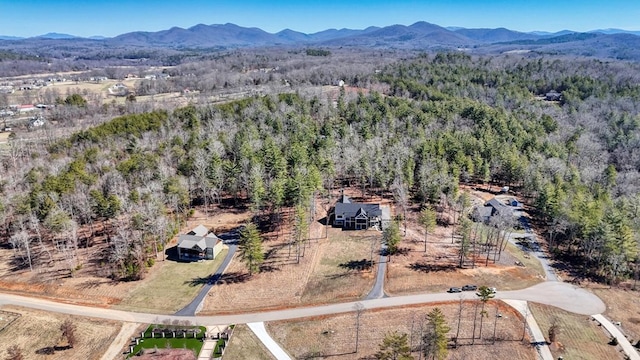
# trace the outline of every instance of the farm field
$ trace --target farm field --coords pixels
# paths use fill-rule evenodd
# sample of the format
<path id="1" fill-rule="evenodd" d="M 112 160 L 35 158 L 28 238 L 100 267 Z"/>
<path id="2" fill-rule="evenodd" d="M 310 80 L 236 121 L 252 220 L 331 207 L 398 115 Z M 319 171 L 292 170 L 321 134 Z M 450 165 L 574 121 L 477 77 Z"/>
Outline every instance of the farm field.
<path id="1" fill-rule="evenodd" d="M 418 356 L 420 328 L 425 315 L 438 306 L 443 312 L 451 329 L 448 336 L 453 338 L 457 331 L 457 318 L 460 304 L 455 302 L 430 305 L 362 312 L 360 319 L 360 331 L 357 354 L 355 350 L 356 334 L 356 312 L 339 315 L 268 323 L 267 328 L 272 337 L 286 349 L 293 358 L 300 359 L 322 358 L 341 359 L 368 359 L 376 352 L 386 333 L 396 331 L 409 334 L 411 346 L 414 351 L 413 355 Z M 479 328 L 479 310 L 475 306 L 478 301 L 468 301 L 463 303 L 463 308 L 460 325 L 459 347 L 449 350 L 449 359 L 538 359 L 535 350 L 530 344 L 526 334 L 523 342 L 522 335 L 523 323 L 521 317 L 510 307 L 499 301 L 492 301 L 487 306 L 487 311 L 491 316 L 485 321 L 481 340 Z M 474 312 L 477 316 L 476 339 L 472 341 Z M 494 323 L 493 319 L 497 319 L 495 332 L 497 341 L 492 345 L 493 329 Z M 495 317 L 496 305 L 502 317 Z"/>
<path id="2" fill-rule="evenodd" d="M 20 348 L 25 360 L 34 359 L 49 359 L 72 360 L 99 359 L 119 332 L 121 324 L 117 322 L 98 319 L 87 318 L 75 316 L 71 317 L 59 314 L 9 306 L 3 306 L 2 310 L 22 314 L 19 318 L 0 333 L 0 354 L 5 355 L 8 347 L 15 344 Z M 66 349 L 66 342 L 61 339 L 60 325 L 64 320 L 69 318 L 72 320 L 76 327 L 77 344 L 72 348 Z M 59 347 L 51 355 L 45 355 L 48 351 L 52 351 L 54 347 Z"/>
<path id="3" fill-rule="evenodd" d="M 554 358 L 562 357 L 566 359 L 582 359 L 586 360 L 613 359 L 622 359 L 623 355 L 617 350 L 615 346 L 608 345 L 609 337 L 605 330 L 601 327 L 589 316 L 573 314 L 551 306 L 533 303 L 528 304 L 541 330 L 549 342 L 547 333 L 551 325 L 554 321 L 559 325 L 560 329 L 556 343 L 549 345 Z"/>

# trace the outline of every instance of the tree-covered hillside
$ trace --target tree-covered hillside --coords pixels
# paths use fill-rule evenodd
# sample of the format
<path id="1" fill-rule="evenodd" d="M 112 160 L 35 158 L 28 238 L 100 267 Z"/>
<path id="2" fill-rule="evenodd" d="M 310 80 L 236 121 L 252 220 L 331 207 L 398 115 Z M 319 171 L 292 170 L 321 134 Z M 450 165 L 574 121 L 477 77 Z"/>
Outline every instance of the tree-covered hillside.
<path id="1" fill-rule="evenodd" d="M 640 162 L 638 102 L 640 94 L 636 65 L 574 59 L 530 59 L 518 57 L 477 58 L 457 53 L 445 53 L 401 61 L 372 74 L 365 82 L 387 84 L 388 93 L 342 91 L 335 95 L 306 95 L 291 93 L 254 97 L 215 106 L 190 106 L 173 111 L 127 115 L 75 134 L 62 141 L 33 146 L 12 141 L 10 155 L 3 162 L 0 215 L 2 239 L 16 249 L 16 260 L 33 267 L 41 266 L 43 241 L 57 241 L 71 255 L 79 243 L 76 228 L 104 224 L 109 246 L 104 258 L 115 278 L 137 279 L 194 204 L 208 205 L 225 199 L 249 206 L 258 216 L 268 216 L 277 224 L 283 206 L 308 206 L 313 195 L 344 185 L 358 186 L 365 192 L 403 189 L 417 202 L 446 202 L 456 198 L 460 183 L 488 183 L 511 186 L 524 193 L 537 208 L 554 248 L 579 260 L 585 273 L 613 279 L 631 274 L 631 265 L 637 260 Z M 563 94 L 561 102 L 545 101 L 539 97 L 552 89 Z"/>

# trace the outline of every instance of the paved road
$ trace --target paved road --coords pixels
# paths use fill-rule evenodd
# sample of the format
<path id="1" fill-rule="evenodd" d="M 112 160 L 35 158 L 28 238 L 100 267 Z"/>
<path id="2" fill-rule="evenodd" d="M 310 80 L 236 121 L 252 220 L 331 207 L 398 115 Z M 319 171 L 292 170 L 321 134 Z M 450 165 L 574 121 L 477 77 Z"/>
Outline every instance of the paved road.
<path id="1" fill-rule="evenodd" d="M 613 324 L 601 314 L 597 314 L 592 316 L 595 320 L 599 322 L 610 334 L 618 340 L 618 343 L 623 350 L 628 356 L 632 360 L 640 360 L 640 355 L 637 349 L 631 345 L 631 344 L 621 331 Z"/>
<path id="2" fill-rule="evenodd" d="M 543 360 L 554 360 L 545 338 L 530 310 L 526 301 L 516 300 L 504 300 L 507 304 L 517 310 L 525 319 L 533 339 L 532 344 L 535 345 L 536 349 Z"/>
<path id="3" fill-rule="evenodd" d="M 392 297 L 311 307 L 292 308 L 283 310 L 215 316 L 188 316 L 166 315 L 132 312 L 62 303 L 10 294 L 0 294 L 0 305 L 8 304 L 80 316 L 88 316 L 129 322 L 150 323 L 159 323 L 165 321 L 186 320 L 203 325 L 238 324 L 256 322 L 263 322 L 352 312 L 356 303 L 362 304 L 365 309 L 372 309 L 401 306 L 443 301 L 458 301 L 461 295 L 464 299 L 473 299 L 478 298 L 473 291 L 454 294 L 442 293 L 422 294 Z M 604 303 L 596 296 L 585 290 L 569 284 L 557 282 L 545 282 L 526 289 L 511 291 L 498 292 L 495 298 L 533 301 L 558 307 L 571 312 L 588 315 L 601 313 L 606 309 Z"/>
<path id="4" fill-rule="evenodd" d="M 281 360 L 292 360 L 291 358 L 270 335 L 267 331 L 265 327 L 263 322 L 258 322 L 254 323 L 247 323 L 248 326 L 260 340 L 270 352 L 274 355 L 276 359 Z"/>
<path id="5" fill-rule="evenodd" d="M 122 349 L 126 347 L 131 341 L 131 337 L 134 333 L 138 326 L 143 324 L 124 322 L 122 325 L 121 329 L 114 339 L 109 347 L 105 352 L 101 358 L 101 360 L 109 360 L 118 359 L 122 358 Z"/>
<path id="6" fill-rule="evenodd" d="M 229 265 L 238 247 L 238 238 L 239 234 L 237 230 L 227 233 L 218 235 L 229 248 L 228 252 L 225 258 L 214 274 L 210 278 L 207 284 L 204 285 L 196 297 L 187 305 L 182 309 L 178 311 L 175 315 L 180 316 L 193 316 L 201 309 L 204 299 L 210 290 L 219 280 Z"/>
<path id="7" fill-rule="evenodd" d="M 516 238 L 527 238 L 533 249 L 522 249 L 525 251 L 529 251 L 529 253 L 537 258 L 540 262 L 544 270 L 547 281 L 560 281 L 550 264 L 548 255 L 543 250 L 539 243 L 536 235 L 531 228 L 527 218 L 522 215 L 522 210 L 515 209 L 514 215 L 517 216 L 522 225 L 525 232 L 524 234 L 520 233 L 511 233 L 508 241 L 518 246 Z"/>

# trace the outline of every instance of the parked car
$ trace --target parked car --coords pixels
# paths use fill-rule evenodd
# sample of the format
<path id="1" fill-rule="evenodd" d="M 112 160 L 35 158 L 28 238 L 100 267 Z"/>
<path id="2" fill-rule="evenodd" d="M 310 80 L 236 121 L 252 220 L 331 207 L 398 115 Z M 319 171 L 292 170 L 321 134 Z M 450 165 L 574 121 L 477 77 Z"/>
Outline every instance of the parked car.
<path id="1" fill-rule="evenodd" d="M 461 288 L 462 290 L 463 291 L 474 291 L 478 289 L 477 285 L 465 285 Z"/>
<path id="2" fill-rule="evenodd" d="M 453 293 L 457 293 L 462 292 L 462 289 L 458 287 L 452 287 L 446 292 Z"/>

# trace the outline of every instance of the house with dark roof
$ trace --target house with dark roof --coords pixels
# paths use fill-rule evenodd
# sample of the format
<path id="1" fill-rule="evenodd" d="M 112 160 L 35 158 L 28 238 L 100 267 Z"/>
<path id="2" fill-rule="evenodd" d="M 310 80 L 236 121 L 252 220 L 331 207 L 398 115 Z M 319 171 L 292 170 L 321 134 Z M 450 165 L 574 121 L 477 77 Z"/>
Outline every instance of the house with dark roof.
<path id="1" fill-rule="evenodd" d="M 178 258 L 181 260 L 193 261 L 202 260 L 212 260 L 219 254 L 222 249 L 223 243 L 216 235 L 211 232 L 203 225 L 198 225 L 198 226 L 186 234 L 180 235 L 177 246 Z"/>
<path id="2" fill-rule="evenodd" d="M 475 222 L 483 222 L 488 223 L 492 217 L 501 214 L 511 216 L 513 215 L 513 211 L 510 206 L 509 206 L 495 198 L 493 198 L 483 205 L 485 206 L 479 206 L 474 209 L 472 216 Z"/>
<path id="3" fill-rule="evenodd" d="M 554 90 L 551 90 L 551 91 L 545 94 L 545 100 L 550 101 L 561 101 L 563 98 L 562 94 Z"/>
<path id="4" fill-rule="evenodd" d="M 383 212 L 381 208 L 380 204 L 368 204 L 351 202 L 353 201 L 345 195 L 342 195 L 334 207 L 333 216 L 333 226 L 351 230 L 365 230 L 374 227 L 381 228 Z"/>

